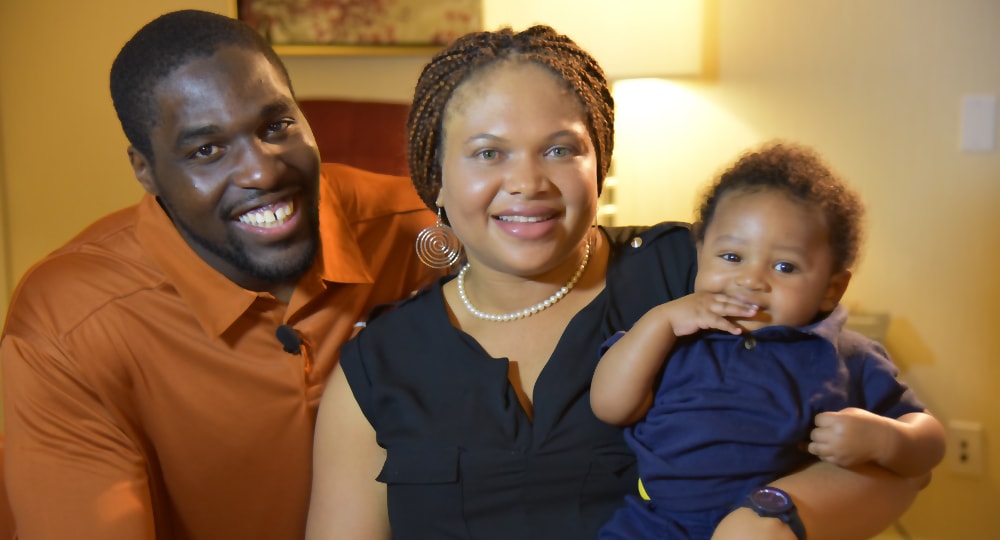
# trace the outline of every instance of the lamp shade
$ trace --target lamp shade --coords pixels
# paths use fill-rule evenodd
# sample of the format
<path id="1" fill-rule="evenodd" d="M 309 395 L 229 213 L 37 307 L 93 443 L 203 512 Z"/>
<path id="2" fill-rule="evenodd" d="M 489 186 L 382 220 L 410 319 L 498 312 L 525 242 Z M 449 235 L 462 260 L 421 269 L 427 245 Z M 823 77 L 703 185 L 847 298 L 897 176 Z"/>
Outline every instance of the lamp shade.
<path id="1" fill-rule="evenodd" d="M 645 77 L 697 76 L 702 74 L 704 62 L 705 14 L 702 0 L 483 0 L 483 22 L 486 29 L 493 30 L 506 25 L 518 31 L 535 24 L 546 24 L 571 38 L 593 55 L 601 65 L 610 80 Z"/>

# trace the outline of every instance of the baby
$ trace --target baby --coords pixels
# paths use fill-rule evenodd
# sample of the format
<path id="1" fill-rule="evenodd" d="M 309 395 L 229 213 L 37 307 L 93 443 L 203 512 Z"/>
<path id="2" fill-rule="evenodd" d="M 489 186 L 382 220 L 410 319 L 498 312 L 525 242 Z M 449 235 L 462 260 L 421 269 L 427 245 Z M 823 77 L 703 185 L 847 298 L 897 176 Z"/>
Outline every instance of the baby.
<path id="1" fill-rule="evenodd" d="M 897 371 L 881 345 L 843 328 L 848 313 L 838 302 L 846 290 L 859 249 L 863 206 L 858 196 L 832 174 L 815 153 L 801 146 L 773 143 L 742 157 L 712 185 L 703 203 L 694 229 L 698 247 L 698 271 L 693 294 L 658 306 L 646 313 L 628 332 L 620 332 L 609 341 L 594 377 L 590 402 L 597 417 L 611 424 L 629 425 L 625 437 L 638 456 L 640 497 L 632 497 L 602 530 L 600 538 L 710 538 L 718 522 L 737 506 L 749 506 L 762 516 L 780 518 L 803 540 L 806 531 L 789 494 L 766 484 L 818 458 L 843 467 L 872 462 L 903 476 L 927 474 L 941 459 L 944 451 L 944 430 L 904 384 L 896 379 Z"/>

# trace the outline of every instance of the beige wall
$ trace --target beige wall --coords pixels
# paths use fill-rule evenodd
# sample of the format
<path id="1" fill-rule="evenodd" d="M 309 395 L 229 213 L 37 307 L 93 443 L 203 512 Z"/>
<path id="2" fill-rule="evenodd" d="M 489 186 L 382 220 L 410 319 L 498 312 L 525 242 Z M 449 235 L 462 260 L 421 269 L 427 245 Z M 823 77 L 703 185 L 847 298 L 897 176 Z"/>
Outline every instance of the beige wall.
<path id="1" fill-rule="evenodd" d="M 995 336 L 1000 298 L 1000 152 L 962 153 L 958 145 L 960 101 L 964 93 L 1000 94 L 1000 2 L 993 0 L 850 0 L 810 2 L 795 0 L 720 0 L 720 79 L 710 83 L 657 83 L 646 102 L 622 101 L 641 92 L 625 84 L 616 88 L 622 122 L 646 121 L 645 130 L 624 130 L 616 148 L 621 211 L 633 221 L 650 222 L 670 216 L 689 220 L 696 190 L 723 164 L 746 146 L 774 137 L 798 140 L 817 147 L 861 191 L 869 205 L 869 235 L 863 259 L 845 300 L 856 309 L 890 312 L 891 321 L 886 343 L 907 380 L 942 421 L 969 420 L 983 423 L 987 456 L 985 473 L 977 478 L 953 474 L 945 464 L 936 470 L 934 480 L 901 522 L 916 539 L 994 538 L 1000 530 L 1000 384 L 1000 343 Z"/>
<path id="2" fill-rule="evenodd" d="M 626 222 L 650 222 L 665 218 L 688 219 L 697 189 L 722 165 L 748 146 L 773 136 L 795 139 L 818 147 L 861 191 L 871 206 L 866 254 L 846 300 L 850 306 L 892 314 L 888 345 L 909 381 L 944 422 L 957 419 L 983 422 L 988 454 L 986 474 L 975 479 L 954 475 L 944 466 L 902 522 L 914 539 L 987 538 L 1000 528 L 1000 413 L 993 400 L 1000 392 L 1000 343 L 990 334 L 998 320 L 994 307 L 1000 304 L 998 233 L 1000 226 L 1000 153 L 964 154 L 957 150 L 959 99 L 966 92 L 1000 93 L 1000 3 L 993 0 L 825 0 L 720 0 L 720 74 L 717 81 L 698 83 L 657 83 L 652 90 L 617 86 L 621 125 L 615 164 Z M 136 200 L 140 192 L 126 163 L 125 145 L 107 93 L 107 70 L 118 48 L 143 22 L 166 10 L 192 6 L 227 13 L 229 0 L 194 2 L 103 0 L 88 2 L 0 2 L 0 181 L 1 253 L 8 257 L 0 269 L 0 307 L 10 286 L 28 266 L 96 217 Z M 288 58 L 298 95 L 406 101 L 425 57 L 335 58 Z M 640 91 L 653 91 L 653 102 L 634 97 Z M 637 116 L 657 127 L 630 126 Z"/>
<path id="3" fill-rule="evenodd" d="M 4 0 L 0 5 L 0 138 L 6 158 L 0 178 L 6 180 L 7 207 L 0 207 L 4 213 L 2 244 L 8 248 L 9 276 L 0 275 L 8 286 L 33 263 L 73 235 L 81 226 L 110 211 L 136 201 L 141 192 L 130 171 L 125 152 L 126 142 L 115 116 L 108 91 L 108 69 L 119 48 L 141 25 L 164 11 L 191 7 L 230 14 L 230 0 L 175 1 L 167 0 L 99 0 L 88 2 L 17 2 Z M 426 57 L 392 57 L 375 60 L 339 56 L 335 58 L 289 58 L 288 63 L 299 97 L 334 95 L 351 98 L 406 102 Z"/>
<path id="4" fill-rule="evenodd" d="M 10 284 L 10 272 L 8 265 L 10 258 L 8 254 L 7 225 L 8 212 L 6 202 L 4 155 L 2 132 L 0 132 L 0 314 L 5 314 L 7 310 Z M 0 404 L 0 433 L 4 433 L 4 425 L 2 411 L 2 404 Z M 2 125 L 3 111 L 0 107 L 0 125 Z M 4 315 L 0 315 L 0 328 L 2 328 Z M 2 373 L 0 373 L 0 388 L 2 388 Z"/>
<path id="5" fill-rule="evenodd" d="M 8 252 L 7 227 L 8 212 L 6 202 L 6 193 L 5 170 L 3 153 L 4 147 L 3 143 L 2 132 L 0 132 L 0 313 L 6 313 L 11 284 L 9 264 L 10 258 Z M 2 125 L 3 111 L 0 107 L 0 125 Z M 0 315 L 0 325 L 2 327 L 3 315 Z M 2 432 L 2 418 L 0 418 L 0 432 Z"/>

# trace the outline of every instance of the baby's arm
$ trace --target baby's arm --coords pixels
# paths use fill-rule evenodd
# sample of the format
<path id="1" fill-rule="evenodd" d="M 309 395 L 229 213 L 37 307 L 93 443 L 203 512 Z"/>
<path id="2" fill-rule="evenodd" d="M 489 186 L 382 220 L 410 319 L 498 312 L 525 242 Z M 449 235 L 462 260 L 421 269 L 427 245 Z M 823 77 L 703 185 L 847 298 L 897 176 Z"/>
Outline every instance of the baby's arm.
<path id="1" fill-rule="evenodd" d="M 756 312 L 756 306 L 748 305 L 722 294 L 696 292 L 653 308 L 643 315 L 630 330 L 608 349 L 597 366 L 591 389 L 591 405 L 596 416 L 607 423 L 617 425 L 630 425 L 643 417 L 652 403 L 654 391 L 653 385 L 665 359 L 679 336 L 689 335 L 703 329 L 716 329 L 736 334 L 742 329 L 725 317 L 752 317 Z"/>
<path id="2" fill-rule="evenodd" d="M 916 476 L 929 472 L 943 458 L 945 446 L 945 433 L 942 425 L 930 414 L 921 412 L 904 414 L 897 419 L 888 418 L 859 408 L 847 408 L 837 412 L 824 412 L 817 415 L 808 450 L 821 459 L 842 467 L 849 467 L 870 461 L 903 476 Z"/>

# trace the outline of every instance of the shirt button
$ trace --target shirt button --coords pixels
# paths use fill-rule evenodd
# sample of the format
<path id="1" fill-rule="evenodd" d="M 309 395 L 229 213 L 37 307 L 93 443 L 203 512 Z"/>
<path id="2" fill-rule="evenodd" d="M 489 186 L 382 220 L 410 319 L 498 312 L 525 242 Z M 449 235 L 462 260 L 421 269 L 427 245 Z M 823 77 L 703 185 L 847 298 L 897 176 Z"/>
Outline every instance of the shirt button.
<path id="1" fill-rule="evenodd" d="M 746 350 L 750 350 L 754 349 L 756 345 L 756 341 L 754 337 L 753 336 L 749 336 L 744 340 L 743 345 Z"/>
<path id="2" fill-rule="evenodd" d="M 633 248 L 637 248 L 641 247 L 643 242 L 641 238 L 639 237 L 634 237 L 630 242 L 630 246 Z"/>

